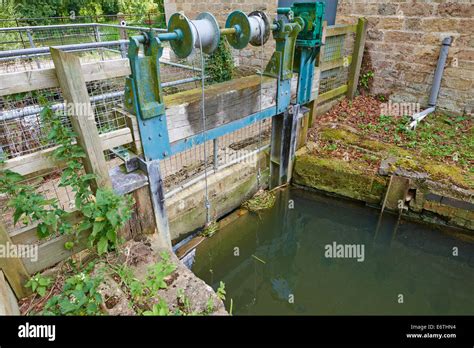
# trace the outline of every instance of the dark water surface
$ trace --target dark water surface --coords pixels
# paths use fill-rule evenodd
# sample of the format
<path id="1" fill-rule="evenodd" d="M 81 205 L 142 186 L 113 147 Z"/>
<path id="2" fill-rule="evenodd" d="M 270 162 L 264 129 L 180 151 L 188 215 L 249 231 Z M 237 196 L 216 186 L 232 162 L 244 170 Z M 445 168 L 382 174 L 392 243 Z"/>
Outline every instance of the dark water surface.
<path id="1" fill-rule="evenodd" d="M 454 238 L 451 230 L 401 220 L 399 225 L 395 216 L 385 213 L 377 233 L 376 230 L 379 211 L 359 204 L 296 189 L 289 189 L 282 192 L 274 207 L 260 215 L 250 214 L 244 215 L 199 245 L 196 251 L 192 270 L 216 290 L 220 281 L 225 282 L 227 294 L 226 306 L 229 310 L 230 299 L 233 298 L 233 314 L 298 314 L 302 315 L 377 314 L 474 314 L 474 245 Z M 356 258 L 329 258 L 325 256 L 326 246 L 334 243 L 364 246 L 364 260 L 359 263 Z M 453 256 L 453 247 L 458 248 L 459 256 Z M 294 209 L 288 208 L 293 203 Z"/>

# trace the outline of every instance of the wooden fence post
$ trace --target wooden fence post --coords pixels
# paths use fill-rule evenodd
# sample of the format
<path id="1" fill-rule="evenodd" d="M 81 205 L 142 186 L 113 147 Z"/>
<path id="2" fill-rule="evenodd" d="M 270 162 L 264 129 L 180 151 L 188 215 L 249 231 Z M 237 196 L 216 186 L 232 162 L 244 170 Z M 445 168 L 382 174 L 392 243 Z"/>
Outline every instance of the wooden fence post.
<path id="1" fill-rule="evenodd" d="M 359 18 L 357 26 L 351 65 L 350 66 L 348 81 L 347 97 L 350 99 L 353 99 L 355 95 L 357 89 L 360 71 L 364 51 L 367 29 L 367 19 L 362 17 L 363 18 Z"/>
<path id="2" fill-rule="evenodd" d="M 96 178 L 92 183 L 92 189 L 95 193 L 98 187 L 112 187 L 105 158 L 103 152 L 101 143 L 96 125 L 93 111 L 88 93 L 79 58 L 71 53 L 63 52 L 54 48 L 50 48 L 52 58 L 54 63 L 56 74 L 66 105 L 66 110 L 68 110 L 68 115 L 74 130 L 77 135 L 77 142 L 83 149 L 86 155 L 83 161 L 86 172 L 95 174 Z"/>
<path id="3" fill-rule="evenodd" d="M 0 257 L 0 268 L 3 272 L 7 279 L 17 298 L 20 299 L 28 295 L 30 291 L 24 287 L 30 276 L 25 267 L 20 257 Z M 0 220 L 0 245 L 3 245 L 6 249 L 13 244 L 3 223 Z"/>

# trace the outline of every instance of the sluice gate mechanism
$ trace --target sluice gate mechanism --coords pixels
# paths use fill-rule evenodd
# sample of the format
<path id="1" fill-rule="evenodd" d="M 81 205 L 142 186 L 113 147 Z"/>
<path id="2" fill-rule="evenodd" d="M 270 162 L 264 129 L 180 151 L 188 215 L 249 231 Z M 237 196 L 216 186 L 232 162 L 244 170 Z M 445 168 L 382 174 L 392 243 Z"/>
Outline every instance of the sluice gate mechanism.
<path id="1" fill-rule="evenodd" d="M 148 173 L 150 188 L 157 225 L 163 244 L 170 246 L 168 221 L 164 202 L 165 198 L 160 171 L 160 161 L 173 155 L 265 119 L 271 118 L 272 124 L 270 159 L 270 187 L 275 187 L 289 182 L 295 153 L 299 122 L 311 105 L 317 94 L 317 84 L 314 83 L 316 59 L 324 42 L 323 33 L 324 2 L 295 3 L 290 7 L 277 8 L 277 17 L 271 22 L 269 16 L 261 11 L 255 11 L 247 15 L 241 11 L 234 11 L 228 16 L 224 28 L 220 28 L 214 16 L 207 12 L 201 13 L 192 21 L 181 13 L 175 13 L 170 17 L 167 32 L 147 31 L 130 38 L 128 57 L 130 62 L 131 76 L 126 80 L 125 93 L 125 107 L 137 117 L 143 151 L 143 159 L 139 159 L 141 168 Z M 239 119 L 224 120 L 220 125 L 208 127 L 205 109 L 205 64 L 201 54 L 202 95 L 201 106 L 201 131 L 178 140 L 171 141 L 168 129 L 166 111 L 161 81 L 159 60 L 163 53 L 163 42 L 169 41 L 172 50 L 177 57 L 186 58 L 197 49 L 206 54 L 213 53 L 224 36 L 234 49 L 241 50 L 249 45 L 262 46 L 268 42 L 270 35 L 271 31 L 276 44 L 275 50 L 265 68 L 260 73 L 260 107 L 258 111 L 248 114 L 243 113 Z M 262 108 L 262 86 L 264 80 L 274 83 L 274 103 L 269 107 Z M 206 180 L 206 198 L 207 222 L 210 222 Z"/>

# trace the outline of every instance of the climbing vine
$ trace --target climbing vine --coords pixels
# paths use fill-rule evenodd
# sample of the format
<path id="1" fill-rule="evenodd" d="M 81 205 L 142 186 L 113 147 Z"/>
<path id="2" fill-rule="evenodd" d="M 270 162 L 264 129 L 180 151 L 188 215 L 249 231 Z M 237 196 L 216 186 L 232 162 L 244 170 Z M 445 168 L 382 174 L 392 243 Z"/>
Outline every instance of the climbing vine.
<path id="1" fill-rule="evenodd" d="M 74 239 L 65 243 L 65 248 L 70 249 L 74 247 L 81 232 L 91 230 L 88 240 L 91 247 L 96 246 L 99 254 L 115 249 L 119 241 L 117 235 L 118 230 L 131 218 L 132 198 L 119 196 L 109 189 L 99 188 L 94 195 L 91 189 L 91 183 L 95 178 L 95 174 L 84 174 L 82 160 L 85 156 L 83 149 L 71 141 L 76 135 L 63 121 L 62 117 L 53 111 L 42 97 L 41 102 L 44 107 L 40 114 L 42 123 L 47 126 L 47 140 L 58 145 L 51 155 L 54 160 L 65 164 L 59 183 L 59 187 L 70 187 L 74 194 L 74 201 L 76 209 L 83 214 L 83 219 L 80 223 L 72 224 L 68 218 L 71 214 L 60 207 L 58 199 L 48 199 L 41 194 L 37 193 L 31 185 L 25 184 L 26 180 L 23 176 L 10 170 L 0 170 L 0 193 L 6 194 L 11 198 L 7 205 L 13 209 L 14 224 L 21 220 L 26 226 L 29 222 L 37 223 L 37 234 L 41 239 L 55 233 L 75 235 Z"/>

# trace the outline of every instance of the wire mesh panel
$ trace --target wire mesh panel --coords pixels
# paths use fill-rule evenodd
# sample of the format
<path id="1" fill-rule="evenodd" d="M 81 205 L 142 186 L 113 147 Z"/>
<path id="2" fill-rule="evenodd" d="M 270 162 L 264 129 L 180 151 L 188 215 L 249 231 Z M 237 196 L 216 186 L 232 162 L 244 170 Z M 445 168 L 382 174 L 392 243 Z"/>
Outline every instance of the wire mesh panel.
<path id="1" fill-rule="evenodd" d="M 324 55 L 322 59 L 322 63 L 328 63 L 337 61 L 342 59 L 343 63 L 342 66 L 327 70 L 321 72 L 319 91 L 320 94 L 330 91 L 346 84 L 347 84 L 350 64 L 348 57 L 352 52 L 354 39 L 354 34 L 350 33 L 351 34 L 346 34 L 327 37 L 324 49 Z"/>

